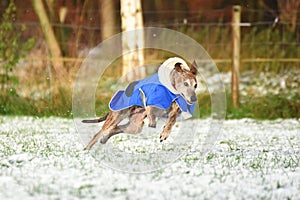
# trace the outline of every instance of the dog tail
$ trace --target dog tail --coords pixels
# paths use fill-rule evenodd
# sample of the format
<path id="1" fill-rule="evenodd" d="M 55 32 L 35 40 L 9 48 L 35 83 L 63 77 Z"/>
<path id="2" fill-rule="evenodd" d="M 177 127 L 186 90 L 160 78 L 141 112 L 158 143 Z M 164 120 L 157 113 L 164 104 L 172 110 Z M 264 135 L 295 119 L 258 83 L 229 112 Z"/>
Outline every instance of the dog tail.
<path id="1" fill-rule="evenodd" d="M 83 123 L 98 123 L 106 120 L 108 116 L 108 112 L 106 115 L 97 119 L 87 120 L 82 120 Z"/>

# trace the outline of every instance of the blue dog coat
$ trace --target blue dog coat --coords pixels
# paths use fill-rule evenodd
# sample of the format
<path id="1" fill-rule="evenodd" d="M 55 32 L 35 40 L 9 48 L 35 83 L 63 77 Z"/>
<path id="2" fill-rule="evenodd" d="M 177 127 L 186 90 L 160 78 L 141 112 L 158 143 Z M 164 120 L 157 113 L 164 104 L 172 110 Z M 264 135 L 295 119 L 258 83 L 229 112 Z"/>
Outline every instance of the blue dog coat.
<path id="1" fill-rule="evenodd" d="M 121 90 L 116 93 L 111 100 L 109 104 L 110 109 L 114 111 L 118 111 L 132 106 L 139 106 L 144 107 L 149 106 L 153 106 L 157 107 L 161 109 L 168 109 L 171 105 L 174 100 L 177 103 L 181 110 L 183 115 L 182 115 L 184 119 L 191 117 L 194 111 L 195 103 L 190 104 L 184 99 L 182 95 L 173 93 L 165 86 L 159 81 L 159 77 L 157 73 L 144 79 L 130 83 L 125 91 Z"/>

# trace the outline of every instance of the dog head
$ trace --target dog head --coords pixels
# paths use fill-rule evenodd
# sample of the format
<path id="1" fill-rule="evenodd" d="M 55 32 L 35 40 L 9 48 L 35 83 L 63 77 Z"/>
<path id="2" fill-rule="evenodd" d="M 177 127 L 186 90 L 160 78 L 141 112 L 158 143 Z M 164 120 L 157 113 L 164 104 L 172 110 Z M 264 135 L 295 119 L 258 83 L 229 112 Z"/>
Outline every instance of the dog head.
<path id="1" fill-rule="evenodd" d="M 191 104 L 196 103 L 197 99 L 195 91 L 197 87 L 197 81 L 196 77 L 197 73 L 196 63 L 194 61 L 190 68 L 190 70 L 187 70 L 183 68 L 181 63 L 176 63 L 174 66 L 174 70 L 170 73 L 170 77 L 172 85 L 177 91 L 180 95 L 182 95 L 187 102 L 187 103 Z"/>

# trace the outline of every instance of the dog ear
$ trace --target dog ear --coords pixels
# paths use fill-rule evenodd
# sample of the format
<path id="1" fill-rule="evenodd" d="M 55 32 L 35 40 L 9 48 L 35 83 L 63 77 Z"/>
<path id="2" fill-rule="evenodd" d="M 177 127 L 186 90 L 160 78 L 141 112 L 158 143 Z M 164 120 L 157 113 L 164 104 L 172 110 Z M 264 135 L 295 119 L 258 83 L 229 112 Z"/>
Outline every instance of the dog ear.
<path id="1" fill-rule="evenodd" d="M 180 63 L 176 63 L 174 67 L 174 68 L 177 72 L 182 73 L 183 71 L 181 67 L 182 64 Z"/>
<path id="2" fill-rule="evenodd" d="M 197 66 L 195 61 L 194 60 L 190 68 L 190 72 L 195 75 L 198 73 Z"/>

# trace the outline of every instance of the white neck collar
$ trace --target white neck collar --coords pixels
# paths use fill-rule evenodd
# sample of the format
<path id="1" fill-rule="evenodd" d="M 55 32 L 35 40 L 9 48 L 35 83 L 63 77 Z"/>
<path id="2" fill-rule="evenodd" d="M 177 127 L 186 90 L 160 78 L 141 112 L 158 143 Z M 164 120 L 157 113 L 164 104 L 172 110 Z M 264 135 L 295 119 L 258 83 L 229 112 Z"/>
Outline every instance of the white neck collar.
<path id="1" fill-rule="evenodd" d="M 183 65 L 181 65 L 184 70 L 190 70 L 189 66 L 187 64 L 183 59 L 177 57 L 173 57 L 168 59 L 159 67 L 158 71 L 158 75 L 159 81 L 173 93 L 175 94 L 179 94 L 178 92 L 173 86 L 170 79 L 170 74 L 174 68 L 174 67 L 176 63 L 180 63 Z"/>

